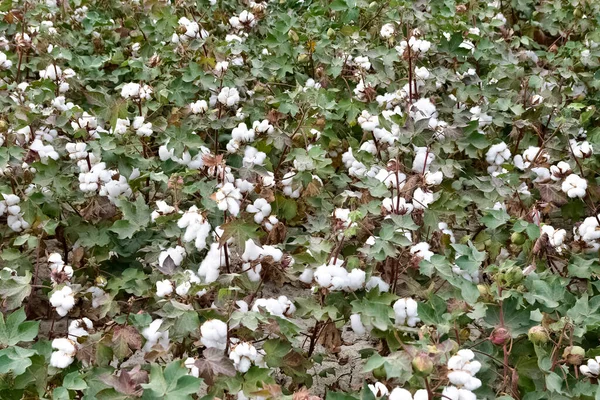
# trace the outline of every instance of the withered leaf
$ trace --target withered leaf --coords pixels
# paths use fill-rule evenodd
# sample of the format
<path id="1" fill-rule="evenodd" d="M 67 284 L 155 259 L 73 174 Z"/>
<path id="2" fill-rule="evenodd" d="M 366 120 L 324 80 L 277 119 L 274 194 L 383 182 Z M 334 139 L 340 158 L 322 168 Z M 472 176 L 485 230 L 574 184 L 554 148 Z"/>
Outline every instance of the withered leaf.
<path id="1" fill-rule="evenodd" d="M 143 390 L 140 384 L 148 382 L 148 373 L 140 368 L 139 364 L 129 371 L 125 370 L 121 370 L 119 376 L 106 374 L 100 376 L 100 380 L 114 389 L 118 392 L 129 396 L 138 397 L 142 395 Z"/>
<path id="2" fill-rule="evenodd" d="M 340 346 L 342 345 L 342 341 L 340 332 L 333 322 L 329 322 L 322 330 L 320 337 L 320 341 L 322 345 L 332 353 L 337 353 L 341 351 Z"/>
<path id="3" fill-rule="evenodd" d="M 539 188 L 540 195 L 543 201 L 552 203 L 558 206 L 566 205 L 567 199 L 564 193 L 560 190 L 553 184 L 541 184 L 537 187 Z"/>
<path id="4" fill-rule="evenodd" d="M 163 265 L 159 264 L 156 268 L 162 273 L 169 276 L 173 275 L 175 271 L 176 265 L 170 255 L 168 255 L 162 264 Z"/>
<path id="5" fill-rule="evenodd" d="M 236 371 L 232 361 L 227 357 L 223 353 L 221 350 L 213 348 L 209 348 L 203 351 L 202 357 L 195 361 L 195 365 L 199 370 L 199 376 L 202 377 L 209 386 L 213 385 L 215 376 L 219 375 L 232 376 L 236 376 Z"/>
<path id="6" fill-rule="evenodd" d="M 129 326 L 118 326 L 114 328 L 112 340 L 112 346 L 114 354 L 118 359 L 122 359 L 131 355 L 133 351 L 141 348 L 142 342 L 142 338 L 138 331 L 133 326 L 127 325 Z"/>
<path id="7" fill-rule="evenodd" d="M 259 390 L 251 393 L 253 396 L 257 396 L 266 398 L 271 399 L 278 399 L 282 397 L 282 391 L 280 386 L 276 384 L 265 384 L 262 389 Z"/>

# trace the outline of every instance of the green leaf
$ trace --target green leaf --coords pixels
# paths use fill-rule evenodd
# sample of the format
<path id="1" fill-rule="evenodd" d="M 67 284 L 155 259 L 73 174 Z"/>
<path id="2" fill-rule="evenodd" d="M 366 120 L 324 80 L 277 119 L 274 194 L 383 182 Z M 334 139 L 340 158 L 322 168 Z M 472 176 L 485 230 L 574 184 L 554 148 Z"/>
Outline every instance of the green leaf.
<path id="1" fill-rule="evenodd" d="M 151 369 L 149 383 L 141 385 L 144 389 L 143 395 L 142 399 L 156 399 L 181 400 L 192 399 L 191 395 L 196 393 L 200 389 L 201 379 L 188 375 L 188 369 L 184 367 L 182 361 L 173 361 L 164 368 L 157 364 L 152 364 Z"/>
<path id="2" fill-rule="evenodd" d="M 502 209 L 498 210 L 488 210 L 486 215 L 481 218 L 481 222 L 487 227 L 491 229 L 495 229 L 507 223 L 510 219 L 510 217 L 506 211 Z"/>
<path id="3" fill-rule="evenodd" d="M 22 305 L 25 298 L 29 296 L 31 292 L 31 288 L 30 284 L 32 276 L 30 272 L 26 271 L 24 276 L 13 275 L 12 271 L 6 270 L 2 270 L 0 273 L 0 296 L 3 306 L 8 310 L 14 309 Z"/>
<path id="4" fill-rule="evenodd" d="M 82 390 L 87 388 L 88 386 L 84 380 L 81 377 L 80 373 L 76 371 L 77 372 L 72 372 L 68 374 L 64 377 L 63 384 L 64 387 L 70 390 Z"/>
<path id="5" fill-rule="evenodd" d="M 38 334 L 40 321 L 26 321 L 26 315 L 23 307 L 20 309 L 12 313 L 4 321 L 4 315 L 0 312 L 0 345 L 7 347 L 12 346 L 20 342 L 26 342 L 34 340 Z"/>

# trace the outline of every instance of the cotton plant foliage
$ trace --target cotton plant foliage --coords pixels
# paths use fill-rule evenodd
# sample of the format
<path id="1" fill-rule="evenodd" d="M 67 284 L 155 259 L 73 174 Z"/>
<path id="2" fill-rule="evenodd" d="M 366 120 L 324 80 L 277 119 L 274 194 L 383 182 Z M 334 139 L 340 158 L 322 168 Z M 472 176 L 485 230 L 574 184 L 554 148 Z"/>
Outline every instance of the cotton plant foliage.
<path id="1" fill-rule="evenodd" d="M 0 398 L 57 399 L 229 399 L 349 400 L 598 399 L 600 368 L 600 205 L 599 174 L 600 2 L 591 0 L 507 1 L 220 0 L 174 1 L 0 0 Z"/>

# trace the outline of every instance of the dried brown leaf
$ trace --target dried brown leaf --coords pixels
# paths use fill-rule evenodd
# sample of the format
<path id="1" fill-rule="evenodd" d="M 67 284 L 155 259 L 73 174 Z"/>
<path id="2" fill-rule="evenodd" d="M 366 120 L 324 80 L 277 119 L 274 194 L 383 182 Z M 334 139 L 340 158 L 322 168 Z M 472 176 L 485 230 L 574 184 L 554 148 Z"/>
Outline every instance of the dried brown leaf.
<path id="1" fill-rule="evenodd" d="M 195 365 L 199 370 L 199 374 L 209 386 L 213 385 L 215 376 L 217 375 L 234 376 L 236 375 L 236 371 L 232 361 L 227 357 L 219 349 L 209 348 L 204 350 L 201 358 L 195 361 Z"/>

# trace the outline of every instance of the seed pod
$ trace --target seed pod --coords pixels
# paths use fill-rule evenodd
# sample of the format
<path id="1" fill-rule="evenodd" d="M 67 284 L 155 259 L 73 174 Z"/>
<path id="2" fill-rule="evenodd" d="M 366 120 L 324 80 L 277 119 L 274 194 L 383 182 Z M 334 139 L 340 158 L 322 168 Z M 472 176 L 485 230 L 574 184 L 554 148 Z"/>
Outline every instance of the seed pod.
<path id="1" fill-rule="evenodd" d="M 528 337 L 530 341 L 534 344 L 543 344 L 547 343 L 549 339 L 549 335 L 546 329 L 542 326 L 537 325 L 529 329 L 528 333 Z"/>
<path id="2" fill-rule="evenodd" d="M 511 338 L 510 331 L 507 329 L 503 327 L 496 327 L 492 332 L 490 336 L 490 340 L 493 344 L 498 346 L 502 346 L 507 343 L 510 339 Z"/>

